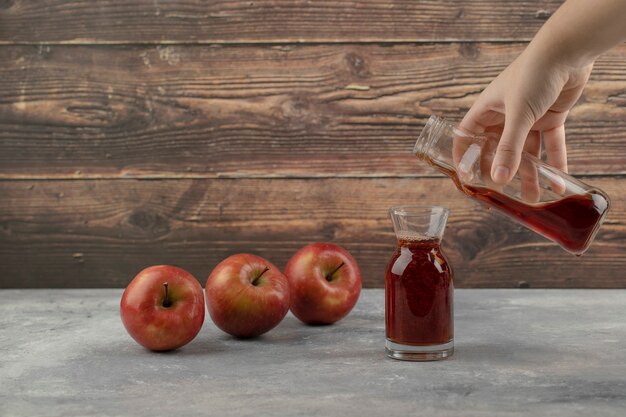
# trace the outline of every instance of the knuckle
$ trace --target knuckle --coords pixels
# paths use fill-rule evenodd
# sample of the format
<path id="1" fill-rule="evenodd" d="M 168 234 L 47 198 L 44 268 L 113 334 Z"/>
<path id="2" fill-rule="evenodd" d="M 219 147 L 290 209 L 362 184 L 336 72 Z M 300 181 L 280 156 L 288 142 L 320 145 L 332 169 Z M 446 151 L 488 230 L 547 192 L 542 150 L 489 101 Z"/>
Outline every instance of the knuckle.
<path id="1" fill-rule="evenodd" d="M 562 147 L 560 143 L 552 141 L 544 141 L 546 152 L 557 154 L 565 153 L 565 149 Z"/>
<path id="2" fill-rule="evenodd" d="M 501 155 L 512 156 L 516 156 L 519 152 L 514 148 L 508 145 L 504 145 L 499 146 L 497 150 L 497 153 Z"/>
<path id="3" fill-rule="evenodd" d="M 536 103 L 529 102 L 525 107 L 523 112 L 522 113 L 528 123 L 533 124 L 542 117 L 543 114 Z"/>
<path id="4" fill-rule="evenodd" d="M 541 110 L 541 105 L 530 100 L 524 100 L 511 107 L 511 109 L 514 113 L 515 117 L 522 123 L 526 125 L 531 126 L 535 123 L 542 117 L 543 113 Z"/>
<path id="5" fill-rule="evenodd" d="M 544 145 L 546 152 L 547 153 L 558 156 L 562 155 L 565 156 L 567 152 L 566 147 L 563 141 L 557 140 L 544 140 Z"/>

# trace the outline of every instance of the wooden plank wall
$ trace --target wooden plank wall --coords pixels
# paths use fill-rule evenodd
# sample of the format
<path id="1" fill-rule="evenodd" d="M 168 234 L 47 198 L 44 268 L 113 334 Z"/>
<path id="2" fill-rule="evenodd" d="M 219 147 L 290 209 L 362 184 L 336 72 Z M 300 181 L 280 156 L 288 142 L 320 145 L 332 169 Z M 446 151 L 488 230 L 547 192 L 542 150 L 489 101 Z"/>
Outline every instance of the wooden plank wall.
<path id="1" fill-rule="evenodd" d="M 386 210 L 396 204 L 439 204 L 452 208 L 444 245 L 455 270 L 456 287 L 626 287 L 626 45 L 601 56 L 580 102 L 571 113 L 567 126 L 570 172 L 610 193 L 613 208 L 593 247 L 578 259 L 500 216 L 480 208 L 453 188 L 452 182 L 417 162 L 409 150 L 430 113 L 460 119 L 479 93 L 518 53 L 561 2 L 548 0 L 316 1 L 178 1 L 0 0 L 0 287 L 123 287 L 139 269 L 151 264 L 172 263 L 190 270 L 203 283 L 215 263 L 235 252 L 254 252 L 282 266 L 298 248 L 312 241 L 335 241 L 350 250 L 362 266 L 366 287 L 381 287 L 385 265 L 396 244 Z"/>

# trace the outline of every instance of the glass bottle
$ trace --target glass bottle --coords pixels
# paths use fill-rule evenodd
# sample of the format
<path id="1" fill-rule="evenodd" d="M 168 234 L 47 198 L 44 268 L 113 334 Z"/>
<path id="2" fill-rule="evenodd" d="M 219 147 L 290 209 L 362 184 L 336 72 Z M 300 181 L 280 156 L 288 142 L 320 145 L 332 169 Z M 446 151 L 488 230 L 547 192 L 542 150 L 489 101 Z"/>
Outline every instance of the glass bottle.
<path id="1" fill-rule="evenodd" d="M 507 185 L 496 185 L 491 179 L 491 168 L 499 138 L 495 133 L 475 134 L 466 131 L 437 116 L 431 116 L 415 144 L 414 153 L 420 158 L 450 177 L 461 191 L 483 203 L 500 211 L 524 226 L 553 241 L 572 254 L 580 255 L 588 249 L 608 211 L 610 204 L 608 196 L 601 190 L 591 186 L 547 164 L 533 155 L 523 152 L 519 170 Z"/>
<path id="2" fill-rule="evenodd" d="M 385 280 L 385 308 L 386 354 L 395 359 L 419 361 L 443 359 L 453 354 L 453 291 L 452 270 L 441 249 L 440 245 L 448 215 L 448 209 L 440 207 L 400 206 L 391 208 L 389 212 L 397 239 L 397 247 L 387 266 Z"/>

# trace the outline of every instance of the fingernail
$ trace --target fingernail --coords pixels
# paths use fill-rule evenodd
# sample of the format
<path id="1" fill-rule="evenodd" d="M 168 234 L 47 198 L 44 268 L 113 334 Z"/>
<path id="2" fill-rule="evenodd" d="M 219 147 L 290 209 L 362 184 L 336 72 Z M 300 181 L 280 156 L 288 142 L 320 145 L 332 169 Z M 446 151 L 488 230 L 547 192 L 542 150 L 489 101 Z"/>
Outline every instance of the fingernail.
<path id="1" fill-rule="evenodd" d="M 508 168 L 504 166 L 497 166 L 494 172 L 493 179 L 495 182 L 500 183 L 504 183 L 508 181 L 509 177 L 509 172 L 510 172 Z"/>

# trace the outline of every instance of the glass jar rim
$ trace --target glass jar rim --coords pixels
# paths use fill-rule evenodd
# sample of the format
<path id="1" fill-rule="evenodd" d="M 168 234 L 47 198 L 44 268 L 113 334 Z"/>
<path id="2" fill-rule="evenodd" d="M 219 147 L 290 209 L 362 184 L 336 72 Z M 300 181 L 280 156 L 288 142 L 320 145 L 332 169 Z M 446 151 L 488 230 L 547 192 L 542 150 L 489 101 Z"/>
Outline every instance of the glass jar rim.
<path id="1" fill-rule="evenodd" d="M 389 208 L 389 212 L 391 215 L 404 216 L 416 217 L 421 216 L 430 216 L 433 212 L 442 215 L 448 215 L 450 210 L 447 207 L 435 205 L 400 205 Z"/>

